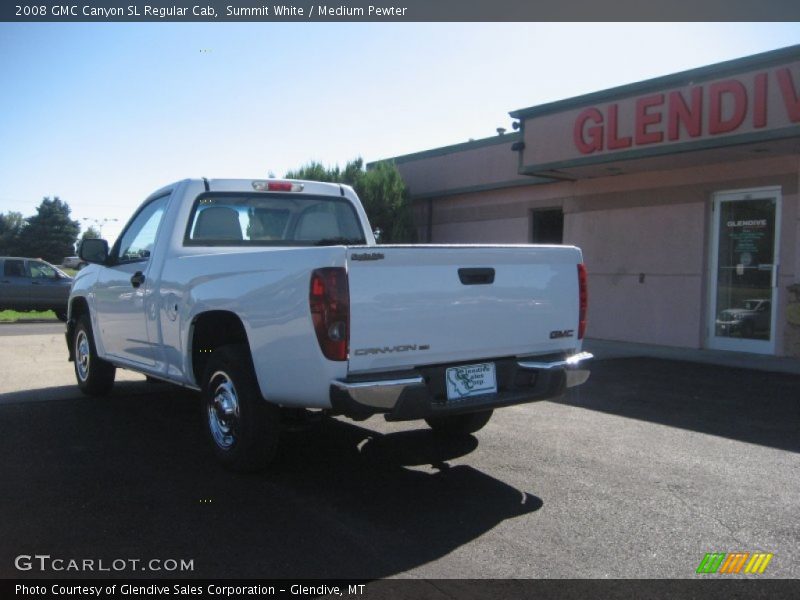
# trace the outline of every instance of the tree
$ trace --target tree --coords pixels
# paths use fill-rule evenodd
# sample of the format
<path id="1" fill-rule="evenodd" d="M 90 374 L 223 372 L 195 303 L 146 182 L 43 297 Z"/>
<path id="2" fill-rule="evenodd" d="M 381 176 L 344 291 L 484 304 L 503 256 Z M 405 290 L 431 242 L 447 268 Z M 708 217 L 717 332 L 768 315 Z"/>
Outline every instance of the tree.
<path id="1" fill-rule="evenodd" d="M 317 162 L 311 162 L 297 170 L 287 172 L 286 178 L 341 183 L 353 186 L 360 198 L 373 228 L 379 228 L 382 232 L 381 241 L 387 243 L 412 243 L 416 241 L 416 232 L 407 189 L 395 164 L 391 162 L 376 163 L 372 168 L 365 171 L 363 161 L 360 157 L 347 163 L 342 171 L 338 166 L 327 168 Z"/>
<path id="2" fill-rule="evenodd" d="M 90 226 L 81 236 L 81 240 L 90 239 L 100 239 L 101 236 L 100 231 L 93 226 Z"/>
<path id="3" fill-rule="evenodd" d="M 74 246 L 80 232 L 80 223 L 69 218 L 71 210 L 68 205 L 57 197 L 51 198 L 45 197 L 37 209 L 37 214 L 26 219 L 27 224 L 22 230 L 19 236 L 19 247 L 22 255 L 41 258 L 50 262 L 59 263 L 64 256 L 71 255 L 74 251 Z"/>
<path id="4" fill-rule="evenodd" d="M 364 172 L 356 184 L 355 188 L 365 208 L 373 228 L 380 228 L 382 232 L 381 241 L 387 243 L 411 243 L 416 241 L 416 232 L 407 188 L 395 164 L 388 162 L 378 162 L 372 168 Z"/>
<path id="5" fill-rule="evenodd" d="M 0 255 L 7 256 L 15 256 L 20 254 L 19 241 L 19 237 L 22 230 L 26 223 L 21 213 L 17 212 L 9 212 L 5 214 L 0 213 Z"/>

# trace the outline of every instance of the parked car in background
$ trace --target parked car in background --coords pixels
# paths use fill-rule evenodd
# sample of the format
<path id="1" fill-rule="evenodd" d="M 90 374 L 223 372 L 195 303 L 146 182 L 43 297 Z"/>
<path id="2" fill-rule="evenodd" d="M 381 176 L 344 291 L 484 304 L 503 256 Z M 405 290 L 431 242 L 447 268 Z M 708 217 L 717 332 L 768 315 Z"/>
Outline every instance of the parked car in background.
<path id="1" fill-rule="evenodd" d="M 0 257 L 0 310 L 33 311 L 53 310 L 59 320 L 67 321 L 67 304 L 73 279 L 61 270 L 40 259 L 13 257 Z"/>
<path id="2" fill-rule="evenodd" d="M 767 337 L 769 332 L 771 317 L 771 302 L 766 299 L 748 299 L 743 302 L 741 307 L 725 309 L 720 314 L 716 321 L 717 335 L 724 335 L 729 336 L 737 333 L 746 338 L 752 338 L 767 332 Z"/>
<path id="3" fill-rule="evenodd" d="M 65 257 L 62 261 L 61 266 L 65 268 L 75 269 L 78 270 L 87 265 L 87 263 L 83 261 L 77 256 L 71 256 Z"/>

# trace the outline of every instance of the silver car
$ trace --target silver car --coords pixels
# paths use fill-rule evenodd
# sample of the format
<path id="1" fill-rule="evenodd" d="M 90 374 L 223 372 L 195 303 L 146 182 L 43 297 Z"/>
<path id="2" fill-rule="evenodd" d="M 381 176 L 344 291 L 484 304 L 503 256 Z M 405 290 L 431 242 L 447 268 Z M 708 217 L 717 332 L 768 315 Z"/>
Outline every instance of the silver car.
<path id="1" fill-rule="evenodd" d="M 0 257 L 0 310 L 33 311 L 53 310 L 59 320 L 66 321 L 67 315 L 67 303 L 73 279 L 61 270 L 40 259 L 13 257 Z"/>
<path id="2" fill-rule="evenodd" d="M 743 301 L 741 306 L 726 309 L 722 311 L 716 320 L 716 335 L 730 336 L 736 333 L 745 338 L 769 337 L 771 318 L 771 304 L 769 300 L 763 299 L 749 299 Z"/>
<path id="3" fill-rule="evenodd" d="M 64 268 L 74 269 L 78 270 L 87 264 L 81 260 L 78 256 L 70 256 L 66 257 L 62 260 L 61 266 Z"/>

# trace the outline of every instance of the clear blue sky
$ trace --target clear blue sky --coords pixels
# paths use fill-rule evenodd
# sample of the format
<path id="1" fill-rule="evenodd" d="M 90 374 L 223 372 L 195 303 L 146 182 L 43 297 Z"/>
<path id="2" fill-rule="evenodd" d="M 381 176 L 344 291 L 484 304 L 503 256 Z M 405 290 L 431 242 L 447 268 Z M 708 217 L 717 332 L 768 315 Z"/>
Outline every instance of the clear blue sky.
<path id="1" fill-rule="evenodd" d="M 121 221 L 104 226 L 104 236 L 112 240 L 133 210 L 150 192 L 167 183 L 187 177 L 264 177 L 270 171 L 280 175 L 313 159 L 333 165 L 361 155 L 368 161 L 493 135 L 497 126 L 510 127 L 509 111 L 763 51 L 800 43 L 800 24 L 324 24 L 184 24 L 0 24 L 0 212 L 14 210 L 30 216 L 44 195 L 58 195 L 72 206 L 74 218 L 116 218 Z"/>

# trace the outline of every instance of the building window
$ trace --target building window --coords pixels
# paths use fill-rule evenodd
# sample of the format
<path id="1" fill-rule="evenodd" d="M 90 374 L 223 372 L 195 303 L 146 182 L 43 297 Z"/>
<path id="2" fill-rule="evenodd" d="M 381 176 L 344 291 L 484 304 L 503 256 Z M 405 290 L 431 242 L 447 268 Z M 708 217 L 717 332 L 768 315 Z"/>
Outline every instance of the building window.
<path id="1" fill-rule="evenodd" d="M 530 238 L 532 243 L 547 244 L 563 244 L 563 221 L 564 223 L 563 211 L 560 207 L 555 209 L 537 209 L 531 211 L 531 233 Z"/>

